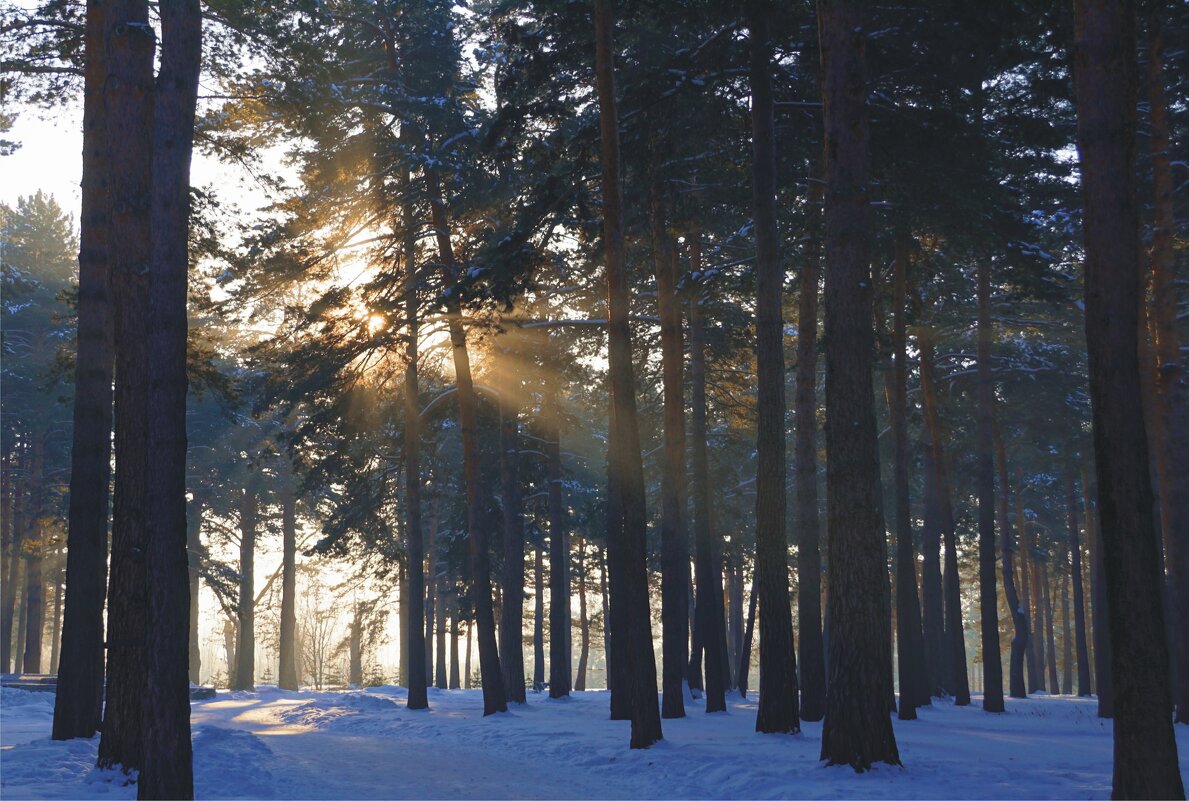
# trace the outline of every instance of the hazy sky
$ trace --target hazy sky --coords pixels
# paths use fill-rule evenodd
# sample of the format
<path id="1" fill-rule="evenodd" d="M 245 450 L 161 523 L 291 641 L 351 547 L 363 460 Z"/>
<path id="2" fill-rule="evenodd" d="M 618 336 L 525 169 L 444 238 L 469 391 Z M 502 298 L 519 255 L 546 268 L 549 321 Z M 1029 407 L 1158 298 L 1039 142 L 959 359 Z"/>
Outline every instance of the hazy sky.
<path id="1" fill-rule="evenodd" d="M 20 143 L 20 147 L 12 155 L 0 157 L 0 202 L 12 205 L 20 195 L 30 195 L 40 189 L 54 195 L 61 205 L 77 217 L 80 195 L 79 187 L 82 153 L 81 108 L 73 105 L 47 112 L 36 109 L 25 109 L 21 111 L 12 129 L 6 137 Z"/>
<path id="2" fill-rule="evenodd" d="M 31 107 L 20 107 L 13 129 L 3 137 L 21 144 L 12 155 L 0 157 L 0 203 L 13 204 L 19 196 L 31 195 L 39 189 L 53 195 L 77 221 L 81 201 L 80 188 L 82 161 L 82 102 L 47 111 Z M 220 199 L 233 201 L 242 213 L 250 218 L 255 210 L 268 203 L 270 199 L 257 182 L 238 166 L 225 164 L 196 152 L 193 161 L 192 182 L 195 187 L 216 187 Z M 291 177 L 292 171 L 282 165 L 281 148 L 266 150 L 261 156 L 262 168 Z"/>

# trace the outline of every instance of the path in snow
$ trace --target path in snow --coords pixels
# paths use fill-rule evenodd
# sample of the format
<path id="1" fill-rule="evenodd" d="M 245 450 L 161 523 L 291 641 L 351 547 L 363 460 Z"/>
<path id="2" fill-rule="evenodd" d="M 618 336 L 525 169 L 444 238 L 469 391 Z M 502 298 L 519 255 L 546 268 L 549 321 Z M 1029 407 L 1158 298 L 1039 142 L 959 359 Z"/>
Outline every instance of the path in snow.
<path id="1" fill-rule="evenodd" d="M 256 693 L 229 693 L 193 705 L 196 792 L 199 798 L 979 798 L 1108 798 L 1111 766 L 1111 723 L 1097 719 L 1094 700 L 1052 697 L 1009 702 L 1007 714 L 989 716 L 976 705 L 960 709 L 945 701 L 921 710 L 919 721 L 894 724 L 905 768 L 882 766 L 861 776 L 846 768 L 823 768 L 818 761 L 821 725 L 807 723 L 799 736 L 758 735 L 754 731 L 755 702 L 732 698 L 729 712 L 706 716 L 700 701 L 687 702 L 689 718 L 664 721 L 666 739 L 647 751 L 628 750 L 628 723 L 607 721 L 607 694 L 600 692 L 577 693 L 569 700 L 552 701 L 539 694 L 511 713 L 482 718 L 479 691 L 430 691 L 431 711 L 411 712 L 404 708 L 405 691 L 389 686 L 357 692 L 283 692 L 267 686 Z M 92 769 L 98 740 L 58 743 L 48 740 L 53 696 L 4 688 L 0 706 L 0 794 L 5 798 L 134 798 L 135 791 L 120 774 Z M 1181 766 L 1189 781 L 1189 729 L 1178 726 Z"/>

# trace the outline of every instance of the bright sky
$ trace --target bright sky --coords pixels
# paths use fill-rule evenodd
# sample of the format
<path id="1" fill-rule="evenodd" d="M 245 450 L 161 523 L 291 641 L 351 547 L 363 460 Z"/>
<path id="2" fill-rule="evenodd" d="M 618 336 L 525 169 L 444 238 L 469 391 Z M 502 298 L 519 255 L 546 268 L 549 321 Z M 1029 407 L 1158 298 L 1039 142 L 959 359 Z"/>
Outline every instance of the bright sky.
<path id="1" fill-rule="evenodd" d="M 77 218 L 80 201 L 79 183 L 81 176 L 82 144 L 81 105 L 73 105 L 48 112 L 32 109 L 23 110 L 17 118 L 13 128 L 6 137 L 20 143 L 20 147 L 12 155 L 0 157 L 0 203 L 13 204 L 19 196 L 30 195 L 40 189 L 54 195 L 62 206 L 68 210 Z"/>

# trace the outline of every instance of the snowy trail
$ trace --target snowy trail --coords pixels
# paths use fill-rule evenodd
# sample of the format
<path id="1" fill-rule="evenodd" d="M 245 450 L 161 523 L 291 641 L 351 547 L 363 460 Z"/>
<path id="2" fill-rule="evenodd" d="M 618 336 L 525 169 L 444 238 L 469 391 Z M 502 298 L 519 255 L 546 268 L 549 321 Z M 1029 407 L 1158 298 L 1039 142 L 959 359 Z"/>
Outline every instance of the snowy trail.
<path id="1" fill-rule="evenodd" d="M 560 702 L 530 694 L 529 705 L 483 719 L 479 691 L 430 691 L 431 711 L 408 712 L 403 689 L 386 686 L 358 692 L 283 692 L 267 686 L 256 693 L 229 693 L 193 705 L 196 792 L 199 798 L 496 798 L 1064 798 L 1109 798 L 1111 725 L 1097 718 L 1094 700 L 1043 696 L 1010 704 L 1005 715 L 987 715 L 976 705 L 960 709 L 945 701 L 922 710 L 920 721 L 895 725 L 904 768 L 881 766 L 861 776 L 846 768 L 823 768 L 818 761 L 821 724 L 807 724 L 799 736 L 765 736 L 754 733 L 755 702 L 732 698 L 729 712 L 706 716 L 700 701 L 687 704 L 689 718 L 663 721 L 666 739 L 645 752 L 627 749 L 628 723 L 607 720 L 607 694 L 591 691 Z M 5 689 L 0 710 L 0 793 L 4 798 L 134 798 L 136 788 L 124 785 L 122 775 L 92 769 L 97 741 L 49 742 L 52 697 Z M 1178 726 L 1182 770 L 1189 776 L 1189 729 Z"/>

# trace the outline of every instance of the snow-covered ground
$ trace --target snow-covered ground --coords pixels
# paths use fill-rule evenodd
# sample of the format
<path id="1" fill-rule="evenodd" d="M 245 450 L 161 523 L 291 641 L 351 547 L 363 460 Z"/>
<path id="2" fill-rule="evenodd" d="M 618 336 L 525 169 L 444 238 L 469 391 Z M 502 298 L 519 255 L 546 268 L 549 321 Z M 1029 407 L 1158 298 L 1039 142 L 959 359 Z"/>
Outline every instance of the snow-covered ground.
<path id="1" fill-rule="evenodd" d="M 821 724 L 806 724 L 800 736 L 757 735 L 754 731 L 755 702 L 733 696 L 727 713 L 705 715 L 700 701 L 687 702 L 688 718 L 664 721 L 665 740 L 647 751 L 628 750 L 628 723 L 607 720 L 607 694 L 589 691 L 558 702 L 530 693 L 529 705 L 483 719 L 479 691 L 430 691 L 431 711 L 409 712 L 402 688 L 384 687 L 357 692 L 287 692 L 265 687 L 254 693 L 221 693 L 216 699 L 193 703 L 196 792 L 198 798 L 560 798 L 1109 798 L 1111 759 L 1111 724 L 1096 717 L 1096 703 L 1087 699 L 1044 697 L 1010 703 L 1006 715 L 988 715 L 976 705 L 960 709 L 944 701 L 922 710 L 919 721 L 895 724 L 904 768 L 885 766 L 861 775 L 845 767 L 823 768 L 818 761 Z M 97 741 L 49 741 L 52 694 L 3 689 L 0 699 L 0 795 L 4 798 L 135 798 L 135 790 L 121 774 L 94 770 Z M 1178 730 L 1182 770 L 1189 782 L 1189 730 Z"/>

